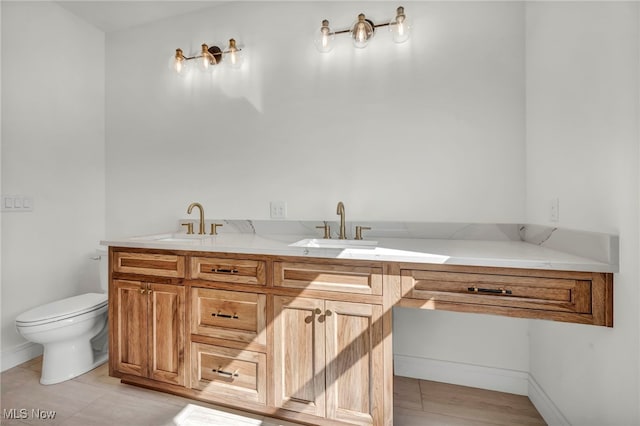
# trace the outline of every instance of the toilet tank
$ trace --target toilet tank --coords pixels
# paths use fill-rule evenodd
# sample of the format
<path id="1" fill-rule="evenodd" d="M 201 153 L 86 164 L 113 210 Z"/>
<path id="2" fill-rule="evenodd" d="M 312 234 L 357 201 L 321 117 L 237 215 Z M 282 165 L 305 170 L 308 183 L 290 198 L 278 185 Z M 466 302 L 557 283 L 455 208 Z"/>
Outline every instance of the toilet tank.
<path id="1" fill-rule="evenodd" d="M 96 257 L 99 258 L 99 273 L 100 287 L 105 294 L 108 290 L 109 266 L 108 247 L 99 247 L 96 251 Z"/>

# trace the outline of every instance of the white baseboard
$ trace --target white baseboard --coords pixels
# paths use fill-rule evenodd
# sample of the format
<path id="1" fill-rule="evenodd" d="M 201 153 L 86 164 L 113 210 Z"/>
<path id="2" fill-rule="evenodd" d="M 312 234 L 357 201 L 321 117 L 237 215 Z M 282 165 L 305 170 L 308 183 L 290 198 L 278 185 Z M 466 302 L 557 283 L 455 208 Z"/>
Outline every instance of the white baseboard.
<path id="1" fill-rule="evenodd" d="M 527 395 L 529 382 L 529 372 L 490 367 L 461 363 L 400 355 L 394 355 L 394 373 L 401 376 L 410 377 L 485 389 L 521 395 Z"/>
<path id="2" fill-rule="evenodd" d="M 5 371 L 39 356 L 43 353 L 43 349 L 42 345 L 31 342 L 25 342 L 7 350 L 3 350 L 0 354 L 0 371 Z"/>
<path id="3" fill-rule="evenodd" d="M 529 372 L 497 368 L 402 355 L 394 355 L 394 374 L 402 376 L 491 390 L 527 396 L 536 408 L 547 424 L 551 426 L 571 426 L 570 423 Z"/>
<path id="4" fill-rule="evenodd" d="M 533 376 L 529 375 L 529 379 L 528 396 L 531 401 L 545 421 L 550 426 L 570 426 L 571 424 L 539 385 Z"/>

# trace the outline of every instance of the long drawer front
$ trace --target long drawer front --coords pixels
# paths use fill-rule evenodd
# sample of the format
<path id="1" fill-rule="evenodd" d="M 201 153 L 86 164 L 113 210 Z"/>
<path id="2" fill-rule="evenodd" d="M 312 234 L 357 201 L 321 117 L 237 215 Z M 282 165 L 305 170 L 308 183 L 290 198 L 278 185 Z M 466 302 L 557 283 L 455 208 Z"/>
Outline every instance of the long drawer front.
<path id="1" fill-rule="evenodd" d="M 264 261 L 207 257 L 193 257 L 191 260 L 191 278 L 204 280 L 245 284 L 262 285 L 266 285 L 266 269 Z"/>
<path id="2" fill-rule="evenodd" d="M 191 343 L 192 363 L 191 387 L 219 399 L 233 399 L 246 400 L 266 404 L 266 355 L 261 353 L 210 345 L 199 343 Z"/>
<path id="3" fill-rule="evenodd" d="M 212 337 L 249 343 L 253 342 L 264 345 L 266 344 L 266 295 L 262 294 L 228 291 L 202 288 L 192 288 L 191 293 L 192 300 L 191 333 Z"/>
<path id="4" fill-rule="evenodd" d="M 362 266 L 283 262 L 274 262 L 274 286 L 289 288 L 330 291 L 346 293 L 353 293 L 373 295 L 382 295 L 382 268 Z"/>
<path id="5" fill-rule="evenodd" d="M 402 298 L 421 299 L 428 300 L 433 303 L 444 302 L 463 303 L 494 306 L 589 314 L 592 309 L 591 299 L 592 295 L 591 281 L 585 280 L 502 275 L 414 270 L 401 270 Z"/>

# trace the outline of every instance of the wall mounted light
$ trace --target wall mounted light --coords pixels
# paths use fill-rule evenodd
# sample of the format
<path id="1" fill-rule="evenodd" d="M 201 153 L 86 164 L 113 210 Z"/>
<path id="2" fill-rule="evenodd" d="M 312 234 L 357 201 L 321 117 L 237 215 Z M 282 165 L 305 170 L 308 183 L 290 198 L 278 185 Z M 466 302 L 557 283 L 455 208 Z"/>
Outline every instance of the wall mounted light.
<path id="1" fill-rule="evenodd" d="M 410 32 L 410 24 L 406 17 L 403 7 L 398 7 L 396 11 L 396 16 L 388 22 L 380 24 L 376 24 L 367 18 L 363 13 L 359 14 L 357 19 L 351 27 L 347 29 L 336 31 L 330 29 L 328 20 L 323 20 L 319 31 L 316 35 L 314 42 L 317 49 L 321 52 L 328 52 L 332 50 L 335 36 L 341 34 L 349 34 L 356 48 L 365 48 L 369 41 L 375 34 L 376 28 L 387 26 L 392 34 L 393 41 L 397 43 L 402 43 L 408 40 Z"/>
<path id="2" fill-rule="evenodd" d="M 177 75 L 184 75 L 190 72 L 192 68 L 197 67 L 201 72 L 206 72 L 212 70 L 217 65 L 223 62 L 234 68 L 239 68 L 243 61 L 243 56 L 239 47 L 238 48 L 236 42 L 233 38 L 229 40 L 229 46 L 224 52 L 217 46 L 210 47 L 206 44 L 202 44 L 200 53 L 194 56 L 185 56 L 183 50 L 178 47 L 172 61 L 172 68 Z"/>

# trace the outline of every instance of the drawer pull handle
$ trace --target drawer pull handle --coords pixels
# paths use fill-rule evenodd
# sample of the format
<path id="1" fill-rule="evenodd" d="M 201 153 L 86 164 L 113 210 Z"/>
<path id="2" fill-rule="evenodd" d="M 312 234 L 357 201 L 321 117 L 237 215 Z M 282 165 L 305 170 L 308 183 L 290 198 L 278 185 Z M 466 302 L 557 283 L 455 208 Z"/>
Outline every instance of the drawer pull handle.
<path id="1" fill-rule="evenodd" d="M 230 269 L 218 268 L 214 268 L 216 269 L 212 269 L 212 272 L 217 273 L 236 274 L 239 272 L 238 270 L 234 268 Z"/>
<path id="2" fill-rule="evenodd" d="M 500 294 L 512 295 L 512 290 L 506 290 L 502 288 L 498 289 L 480 288 L 473 286 L 475 287 L 468 287 L 469 292 L 479 293 Z"/>
<path id="3" fill-rule="evenodd" d="M 232 319 L 237 319 L 239 318 L 236 312 L 232 315 L 220 313 L 222 312 L 220 311 L 216 313 L 212 313 L 212 316 L 215 317 L 217 316 L 218 317 Z"/>
<path id="4" fill-rule="evenodd" d="M 212 370 L 213 372 L 218 374 L 218 375 L 226 377 L 239 377 L 239 373 L 237 372 L 240 370 L 236 370 L 233 372 L 229 372 L 222 370 L 222 366 L 218 366 L 220 367 L 217 370 L 215 369 Z"/>

